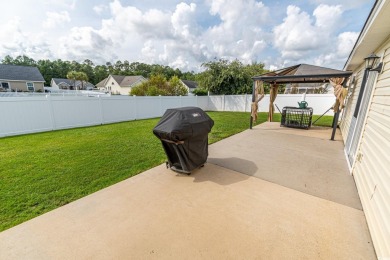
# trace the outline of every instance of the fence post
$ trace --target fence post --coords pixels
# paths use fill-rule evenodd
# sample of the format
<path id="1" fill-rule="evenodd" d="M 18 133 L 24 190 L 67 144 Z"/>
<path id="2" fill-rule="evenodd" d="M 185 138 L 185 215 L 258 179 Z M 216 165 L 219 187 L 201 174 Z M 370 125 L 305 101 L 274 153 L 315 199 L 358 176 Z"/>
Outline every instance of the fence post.
<path id="1" fill-rule="evenodd" d="M 160 116 L 164 115 L 163 114 L 162 101 L 162 97 L 163 96 L 159 95 L 159 99 L 160 103 L 159 101 L 160 105 Z"/>
<path id="2" fill-rule="evenodd" d="M 101 122 L 101 124 L 104 124 L 104 116 L 103 107 L 103 103 L 100 95 L 98 95 L 99 102 L 100 106 Z"/>
<path id="3" fill-rule="evenodd" d="M 134 120 L 137 120 L 137 100 L 136 102 L 137 98 L 136 100 L 136 95 L 133 95 L 134 99 L 134 118 L 135 116 Z"/>
<path id="4" fill-rule="evenodd" d="M 245 98 L 244 96 L 245 100 L 244 105 L 245 103 L 244 108 L 244 112 L 246 112 L 247 102 L 247 95 L 245 92 Z"/>
<path id="5" fill-rule="evenodd" d="M 222 97 L 223 103 L 222 101 L 223 108 L 222 106 L 222 111 L 225 111 L 225 93 Z"/>

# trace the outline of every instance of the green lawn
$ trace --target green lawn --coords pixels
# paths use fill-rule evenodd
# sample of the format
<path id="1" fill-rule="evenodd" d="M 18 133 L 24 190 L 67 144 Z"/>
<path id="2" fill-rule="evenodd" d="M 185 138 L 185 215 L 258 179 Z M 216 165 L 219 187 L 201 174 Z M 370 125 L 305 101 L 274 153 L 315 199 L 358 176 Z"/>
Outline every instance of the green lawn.
<path id="1" fill-rule="evenodd" d="M 93 127 L 81 128 L 12 137 L 0 138 L 0 231 L 6 229 L 58 207 L 137 174 L 162 163 L 166 160 L 160 141 L 152 133 L 152 129 L 157 123 L 159 119 L 148 119 Z M 249 120 L 249 113 L 210 112 L 210 116 L 215 120 L 215 125 L 210 136 L 210 144 L 248 128 Z M 266 114 L 261 118 L 266 120 Z"/>
<path id="2" fill-rule="evenodd" d="M 160 142 L 152 133 L 152 129 L 157 123 L 159 119 L 149 119 L 99 126 L 58 131 L 4 138 L 0 138 L 0 231 L 4 230 L 75 200 L 130 177 L 165 162 L 166 158 Z M 247 129 L 249 125 L 249 113 L 233 112 L 208 112 L 215 122 L 212 131 L 209 135 L 209 142 L 213 143 Z M 267 121 L 267 113 L 259 113 L 257 124 Z M 280 114 L 275 114 L 274 120 L 280 120 Z"/>
<path id="3" fill-rule="evenodd" d="M 332 125 L 333 120 L 333 116 L 323 116 L 322 118 L 318 120 L 315 124 L 315 126 L 322 126 L 331 127 Z M 313 122 L 319 118 L 319 115 L 313 115 L 312 122 Z"/>

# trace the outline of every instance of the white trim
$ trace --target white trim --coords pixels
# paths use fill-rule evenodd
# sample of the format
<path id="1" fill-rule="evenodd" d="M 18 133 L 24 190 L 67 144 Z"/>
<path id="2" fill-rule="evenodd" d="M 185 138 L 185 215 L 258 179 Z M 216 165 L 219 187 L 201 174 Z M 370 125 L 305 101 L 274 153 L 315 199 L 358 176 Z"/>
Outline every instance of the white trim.
<path id="1" fill-rule="evenodd" d="M 347 164 L 349 171 L 350 175 L 353 175 L 352 166 L 350 164 L 348 155 L 345 148 L 344 150 L 343 148 L 345 159 L 346 157 Z"/>
<path id="2" fill-rule="evenodd" d="M 366 22 L 357 39 L 353 48 L 348 57 L 347 61 L 344 65 L 343 70 L 348 70 L 348 67 L 352 61 L 352 60 L 358 51 L 362 48 L 361 46 L 363 42 L 366 38 L 367 33 L 371 30 L 372 27 L 374 22 L 375 22 L 378 15 L 381 11 L 383 7 L 386 2 L 386 0 L 378 0 L 374 5 L 369 16 L 366 21 Z M 369 53 L 374 52 L 374 50 L 370 50 L 372 51 L 368 51 Z M 367 45 L 373 45 L 368 43 Z M 355 67 L 354 69 L 351 70 L 355 70 Z"/>
<path id="3" fill-rule="evenodd" d="M 376 73 L 376 74 L 372 88 L 371 94 L 370 98 L 368 102 L 367 111 L 364 120 L 363 119 L 362 131 L 359 138 L 357 145 L 355 155 L 354 153 L 354 158 L 353 163 L 351 167 L 353 173 L 355 166 L 356 168 L 356 161 L 357 156 L 359 153 L 362 142 L 362 140 L 365 130 L 367 121 L 371 106 L 372 106 L 372 100 L 374 96 L 375 91 L 378 80 L 379 74 L 381 73 Z M 381 62 L 383 62 L 384 54 L 386 53 L 383 53 L 381 57 L 380 63 Z"/>

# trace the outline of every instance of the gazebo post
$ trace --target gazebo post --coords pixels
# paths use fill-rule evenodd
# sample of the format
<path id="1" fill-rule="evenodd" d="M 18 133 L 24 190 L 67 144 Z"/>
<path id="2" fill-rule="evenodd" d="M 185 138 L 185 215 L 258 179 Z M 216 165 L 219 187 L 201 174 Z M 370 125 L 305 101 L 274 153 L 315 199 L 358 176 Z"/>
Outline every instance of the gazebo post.
<path id="1" fill-rule="evenodd" d="M 252 77 L 252 81 L 261 80 L 262 82 L 266 82 L 273 85 L 275 84 L 296 83 L 323 83 L 333 78 L 338 79 L 345 79 L 351 76 L 352 72 L 336 70 L 312 65 L 303 64 L 299 64 L 294 66 L 289 67 L 275 71 L 271 71 L 267 73 L 258 76 Z M 334 140 L 335 135 L 338 121 L 341 111 L 339 107 L 334 114 L 332 126 L 332 131 L 331 140 Z M 270 98 L 270 103 L 269 112 L 273 112 L 273 103 L 275 100 L 277 93 L 277 89 L 271 87 L 270 97 L 272 96 L 271 93 L 276 92 L 273 102 Z M 340 99 L 345 99 L 345 89 L 341 92 L 342 98 Z M 269 121 L 272 121 L 272 114 L 274 113 L 269 113 L 268 118 Z M 253 94 L 253 103 L 258 97 L 254 98 L 254 92 Z M 343 88 L 345 87 L 346 80 L 344 80 Z M 251 118 L 251 129 L 252 127 L 252 116 Z M 340 86 L 341 82 L 335 86 Z M 340 90 L 340 87 L 337 88 Z M 337 103 L 337 97 L 336 100 Z"/>
<path id="2" fill-rule="evenodd" d="M 331 138 L 332 141 L 334 141 L 335 133 L 336 133 L 337 125 L 338 120 L 340 111 L 336 111 L 338 112 L 335 112 L 333 119 L 332 127 L 333 127 Z"/>
<path id="3" fill-rule="evenodd" d="M 252 94 L 252 104 L 256 101 L 255 88 L 256 81 L 253 81 Z M 252 111 L 253 107 L 251 104 L 251 108 L 250 123 L 250 129 L 252 129 L 253 122 Z"/>
<path id="4" fill-rule="evenodd" d="M 332 125 L 333 129 L 332 131 L 331 140 L 334 141 L 334 139 L 337 127 L 339 116 L 340 112 L 341 112 L 340 108 L 337 108 L 337 112 L 335 112 Z M 343 84 L 343 88 L 345 88 L 347 83 L 347 78 L 348 77 L 344 78 Z M 342 105 L 341 103 L 340 105 Z"/>

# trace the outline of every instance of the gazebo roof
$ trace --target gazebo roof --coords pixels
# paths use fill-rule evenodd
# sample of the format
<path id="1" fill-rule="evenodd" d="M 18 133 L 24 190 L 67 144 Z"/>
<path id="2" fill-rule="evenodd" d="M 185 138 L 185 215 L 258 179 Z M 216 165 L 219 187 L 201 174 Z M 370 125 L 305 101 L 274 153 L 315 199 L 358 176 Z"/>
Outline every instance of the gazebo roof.
<path id="1" fill-rule="evenodd" d="M 330 78 L 339 77 L 345 78 L 351 76 L 352 72 L 338 70 L 317 66 L 305 64 L 300 64 L 293 66 L 289 67 L 275 71 L 270 72 L 251 78 L 254 80 L 260 80 L 264 82 L 273 83 L 320 83 L 327 82 Z"/>

